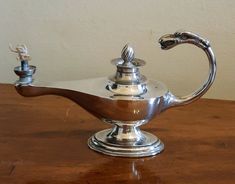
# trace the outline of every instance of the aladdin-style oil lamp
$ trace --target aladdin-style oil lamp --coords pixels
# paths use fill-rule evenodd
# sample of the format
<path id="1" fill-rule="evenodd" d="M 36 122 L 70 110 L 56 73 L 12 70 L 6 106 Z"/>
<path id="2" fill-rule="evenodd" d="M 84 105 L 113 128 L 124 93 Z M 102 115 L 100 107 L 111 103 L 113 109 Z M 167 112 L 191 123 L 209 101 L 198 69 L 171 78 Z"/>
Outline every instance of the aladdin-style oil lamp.
<path id="1" fill-rule="evenodd" d="M 37 67 L 27 64 L 30 59 L 26 46 L 22 45 L 18 45 L 15 49 L 11 48 L 12 51 L 18 53 L 18 57 L 21 62 L 21 66 L 15 67 L 14 72 L 19 76 L 19 80 L 15 82 L 15 87 L 18 93 L 26 97 L 30 97 L 50 94 L 63 96 L 75 102 L 102 121 L 110 123 L 114 127 L 100 131 L 94 134 L 88 141 L 88 146 L 94 150 L 108 155 L 126 157 L 142 157 L 155 155 L 159 153 L 164 149 L 164 145 L 160 139 L 150 133 L 140 130 L 140 126 L 150 121 L 155 116 L 169 108 L 190 103 L 201 97 L 209 88 L 215 79 L 216 69 L 216 60 L 210 45 L 208 41 L 191 32 L 182 31 L 162 36 L 159 40 L 162 49 L 166 50 L 170 49 L 179 44 L 188 43 L 195 45 L 203 50 L 207 55 L 209 62 L 209 75 L 207 80 L 200 88 L 190 95 L 182 97 L 175 96 L 168 90 L 164 84 L 158 81 L 150 80 L 140 73 L 140 68 L 146 63 L 143 60 L 135 58 L 134 50 L 130 45 L 126 45 L 121 52 L 121 57 L 110 61 L 115 65 L 117 69 L 114 75 L 107 77 L 81 80 L 49 83 L 45 82 L 38 82 L 32 79 Z"/>

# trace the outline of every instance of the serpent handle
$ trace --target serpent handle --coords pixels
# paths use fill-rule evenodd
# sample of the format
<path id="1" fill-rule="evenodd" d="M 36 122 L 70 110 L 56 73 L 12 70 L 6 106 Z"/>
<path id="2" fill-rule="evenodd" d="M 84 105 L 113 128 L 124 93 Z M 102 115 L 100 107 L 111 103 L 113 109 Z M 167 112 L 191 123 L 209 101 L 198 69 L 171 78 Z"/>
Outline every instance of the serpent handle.
<path id="1" fill-rule="evenodd" d="M 188 43 L 191 44 L 195 45 L 203 50 L 206 54 L 208 58 L 209 62 L 209 72 L 208 79 L 204 82 L 200 88 L 199 88 L 194 92 L 188 95 L 181 97 L 180 97 L 173 95 L 170 91 L 166 96 L 165 101 L 165 105 L 163 110 L 173 106 L 184 105 L 192 102 L 198 99 L 203 95 L 206 93 L 206 92 L 210 87 L 214 81 L 216 73 L 216 59 L 211 47 L 209 41 L 193 33 L 185 31 L 179 31 L 173 34 L 168 34 L 163 36 L 159 39 L 159 43 L 160 43 L 162 49 L 167 50 L 172 48 L 180 44 Z"/>

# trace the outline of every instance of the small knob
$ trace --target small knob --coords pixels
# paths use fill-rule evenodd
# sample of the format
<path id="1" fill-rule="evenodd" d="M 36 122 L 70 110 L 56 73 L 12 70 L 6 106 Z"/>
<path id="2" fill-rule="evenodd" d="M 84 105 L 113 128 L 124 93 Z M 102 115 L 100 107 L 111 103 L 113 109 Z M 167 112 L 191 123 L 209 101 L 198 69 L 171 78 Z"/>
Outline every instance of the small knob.
<path id="1" fill-rule="evenodd" d="M 124 61 L 125 62 L 121 65 L 126 66 L 133 66 L 133 63 L 132 63 L 134 59 L 135 55 L 134 50 L 129 44 L 126 44 L 122 50 L 121 55 L 121 57 Z"/>

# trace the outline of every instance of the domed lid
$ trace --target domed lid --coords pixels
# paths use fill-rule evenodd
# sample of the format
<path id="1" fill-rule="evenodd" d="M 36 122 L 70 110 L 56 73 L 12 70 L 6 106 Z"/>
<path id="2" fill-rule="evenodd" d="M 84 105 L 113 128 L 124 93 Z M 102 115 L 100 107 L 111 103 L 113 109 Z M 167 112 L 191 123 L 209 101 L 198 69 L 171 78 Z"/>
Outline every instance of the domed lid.
<path id="1" fill-rule="evenodd" d="M 139 67 L 145 65 L 145 61 L 142 60 L 134 57 L 135 53 L 134 54 L 134 49 L 128 44 L 126 44 L 122 50 L 121 54 L 121 58 L 117 58 L 112 60 L 111 63 L 117 66 L 116 74 L 110 77 L 109 78 L 111 82 L 112 83 L 107 86 L 107 89 L 117 94 L 122 95 L 131 95 L 133 96 L 142 94 L 146 92 L 146 83 L 145 85 L 146 80 L 147 80 L 145 76 L 140 74 Z"/>

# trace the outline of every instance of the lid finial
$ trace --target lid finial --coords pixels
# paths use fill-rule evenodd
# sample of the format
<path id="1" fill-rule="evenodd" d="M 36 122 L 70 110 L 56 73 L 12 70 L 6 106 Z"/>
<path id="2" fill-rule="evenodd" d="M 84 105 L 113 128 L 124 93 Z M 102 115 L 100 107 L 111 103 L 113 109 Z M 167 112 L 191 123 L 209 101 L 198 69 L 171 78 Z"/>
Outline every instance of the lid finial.
<path id="1" fill-rule="evenodd" d="M 134 50 L 130 45 L 131 44 L 126 44 L 122 50 L 121 55 L 121 57 L 124 61 L 123 65 L 133 65 L 132 62 L 135 56 L 133 55 L 135 55 Z"/>

